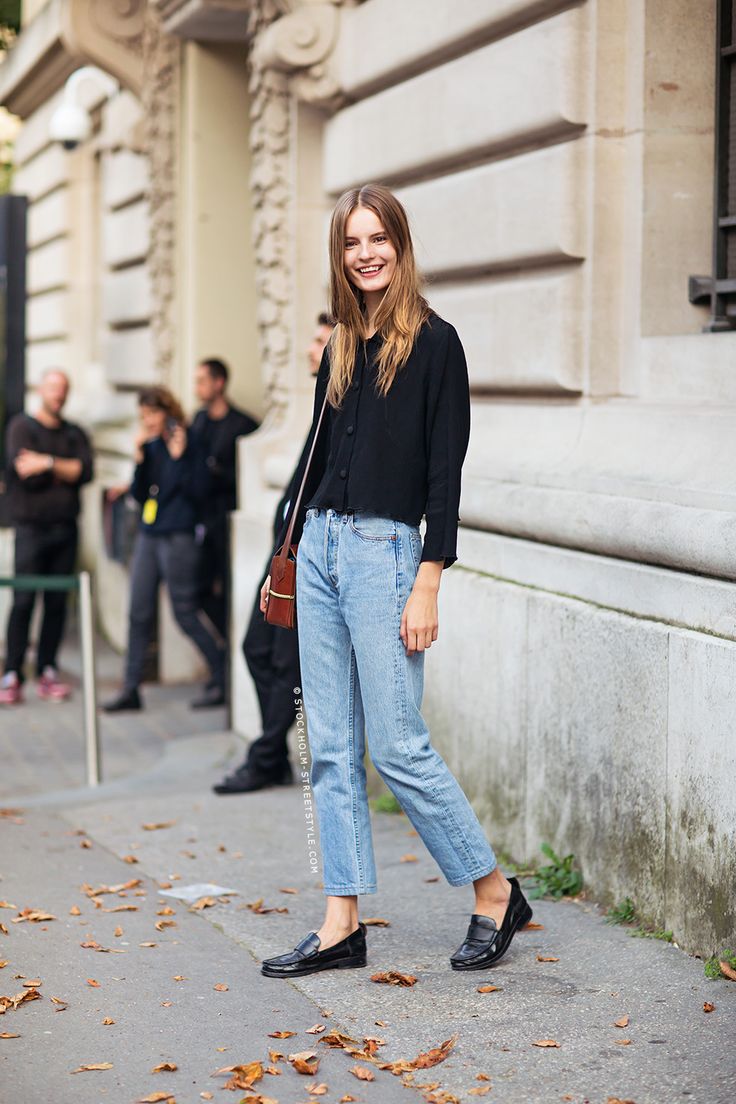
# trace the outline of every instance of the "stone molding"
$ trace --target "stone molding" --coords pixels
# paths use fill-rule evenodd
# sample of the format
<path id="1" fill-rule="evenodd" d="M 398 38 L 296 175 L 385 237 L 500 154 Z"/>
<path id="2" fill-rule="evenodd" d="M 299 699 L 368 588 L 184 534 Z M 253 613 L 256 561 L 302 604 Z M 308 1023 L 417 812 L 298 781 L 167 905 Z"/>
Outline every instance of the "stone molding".
<path id="1" fill-rule="evenodd" d="M 93 64 L 107 72 L 135 94 L 140 96 L 144 75 L 143 40 L 146 0 L 52 0 L 24 30 L 0 70 L 0 99 L 11 112 L 25 118 L 33 113 L 61 87 L 69 75 L 83 64 Z"/>
<path id="2" fill-rule="evenodd" d="M 338 91 L 326 63 L 337 37 L 338 6 L 342 0 L 296 3 L 291 0 L 260 0 L 251 10 L 248 30 L 253 46 L 250 56 L 251 129 L 250 142 L 252 159 L 251 186 L 253 209 L 253 239 L 258 306 L 257 319 L 267 407 L 273 424 L 282 424 L 292 400 L 291 366 L 293 349 L 295 287 L 293 277 L 292 204 L 298 185 L 293 154 L 294 97 L 321 104 L 331 103 Z"/>
<path id="3" fill-rule="evenodd" d="M 178 145 L 180 82 L 180 42 L 163 32 L 159 16 L 150 7 L 146 17 L 143 54 L 146 68 L 146 79 L 142 92 L 145 131 L 144 144 L 149 160 L 149 180 L 148 195 L 150 219 L 150 241 L 147 265 L 151 283 L 152 309 L 150 324 L 153 342 L 154 362 L 161 379 L 170 378 L 176 358 L 176 279 L 177 227 L 176 206 L 179 154 Z"/>

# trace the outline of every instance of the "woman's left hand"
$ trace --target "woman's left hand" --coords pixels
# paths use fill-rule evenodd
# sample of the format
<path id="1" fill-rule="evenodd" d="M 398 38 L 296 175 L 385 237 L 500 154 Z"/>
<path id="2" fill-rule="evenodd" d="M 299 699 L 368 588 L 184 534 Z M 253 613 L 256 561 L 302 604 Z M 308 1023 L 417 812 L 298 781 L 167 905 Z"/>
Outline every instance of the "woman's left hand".
<path id="1" fill-rule="evenodd" d="M 175 460 L 180 459 L 186 449 L 187 441 L 187 434 L 185 428 L 178 423 L 171 431 L 170 435 L 166 443 L 171 457 Z"/>
<path id="2" fill-rule="evenodd" d="M 438 638 L 438 606 L 437 599 L 438 587 L 433 581 L 429 583 L 421 578 L 421 568 L 403 612 L 400 629 L 400 635 L 408 654 L 424 651 Z"/>

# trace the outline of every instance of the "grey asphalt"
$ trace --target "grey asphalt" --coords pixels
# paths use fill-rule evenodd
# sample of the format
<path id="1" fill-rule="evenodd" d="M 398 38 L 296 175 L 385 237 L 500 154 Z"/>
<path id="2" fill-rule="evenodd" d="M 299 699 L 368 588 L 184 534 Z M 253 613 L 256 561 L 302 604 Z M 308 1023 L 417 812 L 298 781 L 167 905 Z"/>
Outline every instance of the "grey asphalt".
<path id="1" fill-rule="evenodd" d="M 178 1104 L 213 1099 L 251 1099 L 250 1095 L 223 1096 L 218 1067 L 268 1059 L 269 1048 L 287 1054 L 314 1049 L 322 1058 L 316 1078 L 298 1074 L 282 1059 L 253 1089 L 279 1104 L 340 1100 L 345 1093 L 361 1104 L 485 1099 L 511 1104 L 607 1104 L 610 1098 L 644 1104 L 732 1104 L 736 1096 L 736 983 L 706 981 L 701 962 L 662 942 L 634 938 L 624 929 L 608 926 L 593 903 L 536 903 L 535 915 L 543 930 L 520 932 L 503 962 L 490 972 L 452 973 L 446 960 L 463 936 L 471 907 L 470 890 L 449 888 L 403 815 L 373 814 L 380 890 L 362 901 L 362 916 L 388 919 L 390 927 L 369 926 L 369 967 L 280 982 L 261 977 L 259 959 L 289 949 L 321 919 L 323 895 L 310 863 L 304 800 L 300 786 L 235 797 L 215 797 L 209 787 L 240 748 L 230 735 L 179 739 L 164 746 L 162 757 L 140 776 L 111 782 L 96 792 L 79 790 L 32 796 L 13 803 L 24 812 L 0 818 L 0 897 L 17 908 L 0 910 L 8 935 L 0 934 L 0 994 L 14 995 L 24 979 L 40 978 L 43 998 L 0 1015 L 0 1031 L 21 1036 L 0 1040 L 0 1100 L 21 1104 L 111 1101 L 123 1104 L 169 1090 Z M 359 1040 L 374 1034 L 385 1040 L 379 1052 L 383 1060 L 412 1059 L 457 1034 L 457 1041 L 444 1063 L 415 1074 L 415 1081 L 436 1089 L 410 1090 L 399 1077 L 368 1063 L 376 1080 L 361 1082 L 350 1071 L 356 1059 L 321 1044 L 307 1029 L 319 1022 Z M 198 912 L 158 894 L 166 881 L 174 887 L 206 881 L 237 890 L 237 895 Z M 142 882 L 123 897 L 104 894 L 98 909 L 80 886 L 123 883 L 134 877 Z M 393 969 L 419 978 L 410 989 L 376 984 L 370 975 Z M 21 908 L 45 909 L 58 919 L 46 923 L 12 922 Z M 256 913 L 246 906 L 260 900 L 289 912 Z M 72 1074 L 81 1065 L 106 1062 L 113 1068 Z M 105 912 L 110 903 L 137 906 L 137 911 Z M 149 1072 L 165 1060 L 178 1065 L 175 1072 Z M 80 945 L 91 941 L 125 954 L 105 953 Z M 283 1041 L 268 1037 L 278 1029 L 297 1032 Z M 310 1095 L 308 1087 L 327 1083 L 325 1095 Z M 170 918 L 177 924 L 157 932 L 155 923 Z M 501 987 L 493 993 L 477 993 L 483 983 Z M 546 1038 L 560 1047 L 534 1047 Z M 469 1093 L 491 1086 L 486 1097 Z M 50 996 L 66 1001 L 60 1012 Z M 614 1023 L 628 1015 L 625 1029 Z"/>

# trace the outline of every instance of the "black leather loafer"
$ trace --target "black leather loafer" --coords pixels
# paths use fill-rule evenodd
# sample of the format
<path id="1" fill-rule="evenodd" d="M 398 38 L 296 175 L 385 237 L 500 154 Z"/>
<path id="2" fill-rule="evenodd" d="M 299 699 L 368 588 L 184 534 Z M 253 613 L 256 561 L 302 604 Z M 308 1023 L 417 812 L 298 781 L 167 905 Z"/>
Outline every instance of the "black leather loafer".
<path id="1" fill-rule="evenodd" d="M 358 928 L 342 941 L 324 950 L 320 950 L 320 941 L 315 932 L 308 933 L 292 951 L 274 958 L 264 960 L 261 969 L 262 974 L 269 977 L 282 978 L 300 976 L 328 969 L 358 968 L 366 965 L 366 926 L 361 922 Z"/>
<path id="2" fill-rule="evenodd" d="M 506 952 L 515 933 L 532 919 L 532 910 L 522 892 L 517 879 L 513 877 L 509 879 L 512 888 L 509 903 L 500 930 L 492 918 L 478 914 L 472 914 L 465 941 L 450 958 L 452 968 L 458 970 L 482 969 L 496 964 Z"/>
<path id="3" fill-rule="evenodd" d="M 291 785 L 293 781 L 293 775 L 291 767 L 287 762 L 281 774 L 270 776 L 260 775 L 243 765 L 221 782 L 216 784 L 212 788 L 215 793 L 222 795 L 254 792 L 265 788 Z"/>

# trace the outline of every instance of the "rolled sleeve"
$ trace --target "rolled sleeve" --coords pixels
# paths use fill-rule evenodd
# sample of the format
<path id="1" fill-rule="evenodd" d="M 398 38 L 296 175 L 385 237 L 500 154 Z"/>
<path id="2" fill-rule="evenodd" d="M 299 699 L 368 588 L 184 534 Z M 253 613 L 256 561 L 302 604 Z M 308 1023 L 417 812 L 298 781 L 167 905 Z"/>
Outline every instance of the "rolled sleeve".
<path id="1" fill-rule="evenodd" d="M 426 510 L 426 529 L 421 561 L 442 561 L 445 568 L 451 566 L 457 559 L 457 540 L 462 466 L 467 450 L 470 431 L 470 399 L 467 366 L 463 348 L 455 329 L 448 325 L 444 363 L 438 366 L 436 401 L 432 404 L 434 413 L 428 429 L 428 490 Z"/>

